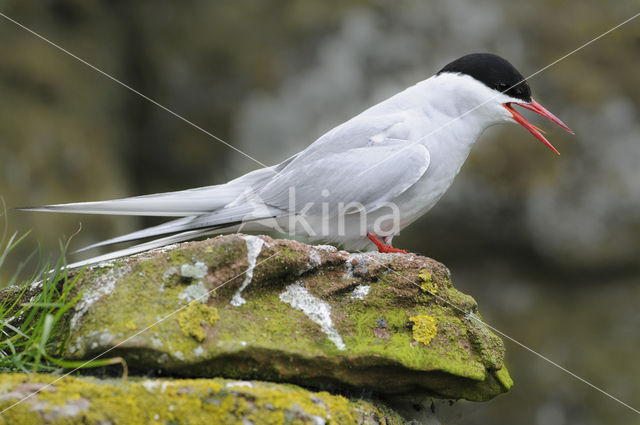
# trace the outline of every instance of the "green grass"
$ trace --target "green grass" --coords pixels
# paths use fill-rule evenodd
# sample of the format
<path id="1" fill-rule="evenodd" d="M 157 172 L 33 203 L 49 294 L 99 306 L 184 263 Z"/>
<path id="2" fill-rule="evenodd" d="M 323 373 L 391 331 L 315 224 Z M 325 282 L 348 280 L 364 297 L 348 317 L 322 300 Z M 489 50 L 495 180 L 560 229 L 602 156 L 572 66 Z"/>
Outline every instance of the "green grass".
<path id="1" fill-rule="evenodd" d="M 67 342 L 67 313 L 84 294 L 80 291 L 73 291 L 83 271 L 70 275 L 66 267 L 65 255 L 70 240 L 65 243 L 60 242 L 60 259 L 55 263 L 42 261 L 42 248 L 36 250 L 19 264 L 12 276 L 7 282 L 0 282 L 0 307 L 0 372 L 41 372 L 60 373 L 72 369 L 98 367 L 121 363 L 126 377 L 126 364 L 122 358 L 97 359 L 87 362 L 65 360 L 64 355 Z M 4 200 L 0 198 L 2 206 L 0 213 L 4 226 L 0 240 L 0 269 L 2 268 L 9 254 L 28 236 L 29 232 L 21 235 L 15 232 L 9 236 L 7 215 Z M 21 281 L 20 277 L 26 266 L 32 261 L 38 253 L 38 264 L 29 277 Z"/>

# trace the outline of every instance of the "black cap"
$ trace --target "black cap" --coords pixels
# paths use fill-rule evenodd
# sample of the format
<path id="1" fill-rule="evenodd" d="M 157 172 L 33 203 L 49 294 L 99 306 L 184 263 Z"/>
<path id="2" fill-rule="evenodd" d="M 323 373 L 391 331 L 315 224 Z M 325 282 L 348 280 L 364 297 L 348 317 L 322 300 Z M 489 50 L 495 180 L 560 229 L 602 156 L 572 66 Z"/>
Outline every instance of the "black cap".
<path id="1" fill-rule="evenodd" d="M 448 64 L 435 75 L 443 73 L 455 73 L 466 74 L 483 83 L 490 88 L 500 92 L 504 92 L 507 95 L 527 102 L 531 102 L 531 90 L 524 78 L 515 68 L 511 63 L 497 55 L 486 53 L 474 53 L 462 57 Z"/>

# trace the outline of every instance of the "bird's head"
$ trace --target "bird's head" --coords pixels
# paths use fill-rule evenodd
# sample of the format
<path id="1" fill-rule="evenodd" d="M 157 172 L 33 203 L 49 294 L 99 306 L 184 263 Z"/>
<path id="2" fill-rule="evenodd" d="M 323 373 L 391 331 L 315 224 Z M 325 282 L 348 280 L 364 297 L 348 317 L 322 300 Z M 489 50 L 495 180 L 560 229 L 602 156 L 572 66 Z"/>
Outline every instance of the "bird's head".
<path id="1" fill-rule="evenodd" d="M 456 75 L 470 82 L 469 86 L 476 96 L 472 102 L 479 102 L 475 108 L 481 109 L 494 123 L 503 122 L 517 122 L 527 129 L 533 135 L 555 152 L 559 153 L 544 136 L 542 130 L 527 121 L 514 107 L 516 105 L 531 110 L 554 122 L 572 134 L 574 134 L 572 130 L 558 118 L 532 98 L 530 88 L 523 76 L 506 60 L 494 54 L 482 53 L 477 53 L 464 56 L 446 65 L 437 75 L 450 74 Z"/>

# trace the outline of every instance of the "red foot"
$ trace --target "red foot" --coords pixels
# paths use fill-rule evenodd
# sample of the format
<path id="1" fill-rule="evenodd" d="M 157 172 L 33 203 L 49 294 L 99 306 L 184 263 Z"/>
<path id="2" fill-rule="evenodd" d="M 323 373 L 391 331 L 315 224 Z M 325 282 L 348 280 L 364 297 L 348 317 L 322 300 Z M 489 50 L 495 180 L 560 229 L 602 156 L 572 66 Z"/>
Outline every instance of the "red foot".
<path id="1" fill-rule="evenodd" d="M 380 241 L 375 235 L 371 233 L 367 233 L 367 237 L 373 242 L 381 253 L 398 253 L 407 254 L 407 251 L 395 248 L 390 245 L 387 245 Z"/>

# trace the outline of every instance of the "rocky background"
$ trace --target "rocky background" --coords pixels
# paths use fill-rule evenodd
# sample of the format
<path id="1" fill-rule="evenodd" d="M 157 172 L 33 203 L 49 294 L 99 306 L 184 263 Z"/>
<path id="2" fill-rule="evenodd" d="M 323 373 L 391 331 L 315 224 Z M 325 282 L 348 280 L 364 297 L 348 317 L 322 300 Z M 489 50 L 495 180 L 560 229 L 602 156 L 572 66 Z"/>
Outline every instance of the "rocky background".
<path id="1" fill-rule="evenodd" d="M 312 142 L 319 135 L 377 101 L 435 72 L 450 60 L 473 51 L 492 51 L 509 59 L 525 75 L 529 75 L 636 13 L 638 2 L 582 2 L 432 1 L 406 0 L 395 2 L 365 1 L 106 2 L 69 0 L 40 2 L 0 1 L 0 10 L 265 163 L 275 163 Z M 476 147 L 456 183 L 435 209 L 396 240 L 397 245 L 432 257 L 450 266 L 458 287 L 477 298 L 489 323 L 633 405 L 640 406 L 640 364 L 635 361 L 640 340 L 640 213 L 639 159 L 640 145 L 638 65 L 640 58 L 640 21 L 633 21 L 531 79 L 534 97 L 569 124 L 577 136 L 566 135 L 546 122 L 542 124 L 562 156 L 555 156 L 516 125 L 492 129 Z M 255 168 L 256 164 L 67 56 L 1 17 L 3 47 L 0 62 L 0 191 L 9 209 L 10 230 L 33 230 L 33 236 L 12 257 L 15 265 L 42 241 L 45 251 L 56 256 L 58 239 L 84 226 L 71 247 L 77 247 L 155 222 L 146 220 L 15 213 L 17 206 L 121 197 L 219 183 Z M 509 423 L 570 424 L 635 423 L 635 414 L 516 346 L 508 346 L 507 363 L 517 385 L 506 395 L 481 405 L 469 405 L 470 414 L 450 418 L 446 423 Z M 10 275 L 16 267 L 8 264 L 0 276 Z"/>

